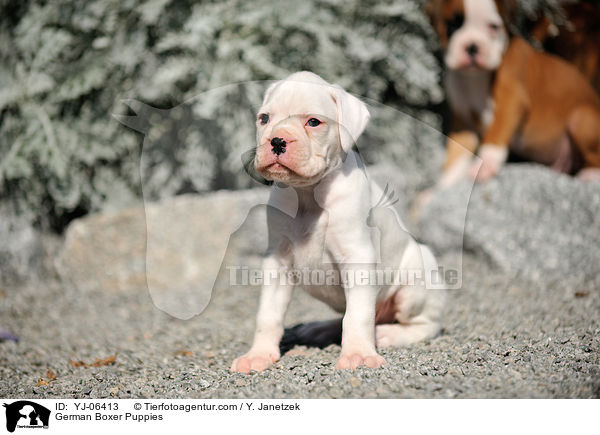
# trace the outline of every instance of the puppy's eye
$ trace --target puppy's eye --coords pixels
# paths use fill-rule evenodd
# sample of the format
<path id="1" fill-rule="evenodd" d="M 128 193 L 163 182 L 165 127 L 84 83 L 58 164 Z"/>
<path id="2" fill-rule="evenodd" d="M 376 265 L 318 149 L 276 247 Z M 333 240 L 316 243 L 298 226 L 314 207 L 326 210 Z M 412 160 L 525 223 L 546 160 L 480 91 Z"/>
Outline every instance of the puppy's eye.
<path id="1" fill-rule="evenodd" d="M 464 15 L 460 14 L 455 14 L 451 19 L 447 20 L 446 21 L 446 28 L 447 36 L 449 39 L 452 35 L 454 33 L 463 26 L 464 22 Z"/>
<path id="2" fill-rule="evenodd" d="M 321 121 L 316 118 L 311 118 L 307 121 L 307 125 L 311 127 L 316 127 L 321 124 Z"/>
<path id="3" fill-rule="evenodd" d="M 493 32 L 495 33 L 499 31 L 501 27 L 499 24 L 495 23 L 489 23 L 489 29 Z"/>
<path id="4" fill-rule="evenodd" d="M 269 121 L 269 115 L 264 113 L 259 115 L 258 119 L 261 125 L 264 125 L 268 123 Z"/>

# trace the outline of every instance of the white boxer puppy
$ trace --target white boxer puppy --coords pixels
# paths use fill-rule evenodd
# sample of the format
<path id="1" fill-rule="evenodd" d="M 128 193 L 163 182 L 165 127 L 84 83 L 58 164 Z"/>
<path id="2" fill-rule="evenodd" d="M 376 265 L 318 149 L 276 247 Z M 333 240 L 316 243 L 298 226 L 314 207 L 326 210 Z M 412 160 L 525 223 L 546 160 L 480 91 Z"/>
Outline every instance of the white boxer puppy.
<path id="1" fill-rule="evenodd" d="M 374 213 L 374 205 L 385 197 L 382 189 L 369 182 L 359 156 L 351 148 L 368 123 L 369 113 L 365 104 L 336 85 L 331 85 L 311 72 L 299 72 L 271 86 L 267 91 L 257 118 L 257 146 L 253 166 L 261 176 L 276 183 L 269 203 L 272 207 L 268 215 L 269 247 L 263 263 L 264 276 L 273 271 L 325 269 L 341 273 L 358 273 L 367 267 L 381 265 L 373 230 L 386 215 Z M 396 261 L 394 269 L 415 271 L 423 279 L 410 283 L 382 285 L 357 278 L 351 286 L 347 282 L 295 283 L 273 280 L 263 284 L 257 317 L 255 336 L 250 350 L 232 363 L 231 371 L 247 373 L 266 369 L 280 358 L 279 344 L 282 337 L 284 316 L 295 284 L 344 315 L 342 324 L 341 353 L 336 367 L 340 369 L 353 369 L 362 365 L 374 368 L 386 363 L 376 350 L 376 346 L 395 346 L 408 344 L 438 335 L 444 296 L 441 290 L 429 290 L 430 278 L 437 265 L 429 249 L 408 237 L 400 237 L 404 227 L 400 223 L 391 234 L 381 234 L 381 252 L 388 251 L 386 262 Z"/>

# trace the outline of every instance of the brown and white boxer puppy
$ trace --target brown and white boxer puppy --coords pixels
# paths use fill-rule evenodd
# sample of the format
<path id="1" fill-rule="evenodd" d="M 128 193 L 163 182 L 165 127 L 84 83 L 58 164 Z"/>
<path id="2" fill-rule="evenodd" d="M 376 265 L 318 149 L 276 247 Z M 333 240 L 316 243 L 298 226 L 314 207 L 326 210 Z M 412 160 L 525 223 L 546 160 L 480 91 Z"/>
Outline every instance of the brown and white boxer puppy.
<path id="1" fill-rule="evenodd" d="M 293 282 L 276 279 L 263 283 L 253 343 L 249 351 L 234 361 L 230 370 L 245 373 L 264 370 L 280 358 L 280 342 L 284 332 L 283 321 L 294 287 L 300 287 L 344 315 L 341 325 L 341 355 L 337 364 L 338 369 L 353 369 L 359 366 L 378 367 L 385 361 L 377 352 L 376 347 L 404 345 L 435 336 L 439 332 L 445 290 L 429 285 L 431 273 L 438 268 L 431 250 L 410 238 L 398 237 L 403 227 L 390 210 L 381 210 L 380 202 L 387 194 L 368 179 L 358 153 L 352 150 L 355 141 L 362 133 L 369 119 L 369 113 L 365 104 L 338 86 L 332 85 L 313 73 L 299 72 L 271 86 L 267 91 L 257 117 L 257 145 L 253 166 L 260 176 L 277 184 L 272 188 L 267 215 L 269 246 L 262 265 L 265 276 L 274 271 L 284 275 L 293 270 L 317 271 L 354 273 L 378 264 L 378 252 L 391 263 L 394 270 L 417 272 L 423 279 L 397 284 L 381 285 L 362 279 L 349 286 L 335 279 L 318 282 Z M 375 225 L 379 229 L 381 245 L 377 250 L 372 230 Z M 383 231 L 384 221 L 390 222 L 390 231 Z M 318 332 L 309 328 L 304 333 Z"/>
<path id="2" fill-rule="evenodd" d="M 496 0 L 432 0 L 426 7 L 439 37 L 447 70 L 445 81 L 447 97 L 453 113 L 453 123 L 447 144 L 447 154 L 440 185 L 444 187 L 452 184 L 468 174 L 480 181 L 493 177 L 507 159 L 509 149 L 521 158 L 550 166 L 560 172 L 577 175 L 585 179 L 598 178 L 600 163 L 600 99 L 591 86 L 574 66 L 559 58 L 536 50 L 522 38 L 510 36 L 505 23 L 516 2 Z M 471 156 L 476 151 L 483 161 L 475 164 Z"/>

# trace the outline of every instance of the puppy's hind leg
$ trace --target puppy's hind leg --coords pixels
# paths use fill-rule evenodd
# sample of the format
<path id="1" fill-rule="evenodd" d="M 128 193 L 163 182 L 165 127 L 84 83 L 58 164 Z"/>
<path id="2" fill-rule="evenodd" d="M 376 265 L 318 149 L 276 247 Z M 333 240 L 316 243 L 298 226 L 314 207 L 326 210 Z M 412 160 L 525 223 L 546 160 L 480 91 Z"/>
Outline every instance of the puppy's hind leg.
<path id="1" fill-rule="evenodd" d="M 421 271 L 424 275 L 422 280 L 402 286 L 391 295 L 394 312 L 394 318 L 397 323 L 384 323 L 376 326 L 376 343 L 378 347 L 404 346 L 437 336 L 441 330 L 441 321 L 446 290 L 429 288 L 431 283 L 427 281 L 433 270 L 437 270 L 437 263 L 431 251 L 426 247 L 411 241 L 402 258 L 400 269 L 407 271 Z"/>
<path id="2" fill-rule="evenodd" d="M 569 133 L 584 160 L 582 171 L 577 174 L 578 178 L 588 181 L 592 181 L 596 179 L 595 172 L 590 169 L 600 169 L 600 110 L 597 106 L 584 105 L 577 108 L 570 117 L 568 127 Z"/>
<path id="3" fill-rule="evenodd" d="M 441 315 L 444 297 L 440 290 L 427 289 L 423 286 L 409 286 L 399 289 L 393 296 L 396 313 L 395 317 L 396 323 L 388 323 L 376 325 L 376 343 L 378 347 L 404 346 L 435 337 L 441 332 Z"/>
<path id="4" fill-rule="evenodd" d="M 408 345 L 437 336 L 441 332 L 441 327 L 439 323 L 433 322 L 425 319 L 422 323 L 400 324 L 384 324 L 376 326 L 376 339 L 377 347 L 396 347 Z"/>

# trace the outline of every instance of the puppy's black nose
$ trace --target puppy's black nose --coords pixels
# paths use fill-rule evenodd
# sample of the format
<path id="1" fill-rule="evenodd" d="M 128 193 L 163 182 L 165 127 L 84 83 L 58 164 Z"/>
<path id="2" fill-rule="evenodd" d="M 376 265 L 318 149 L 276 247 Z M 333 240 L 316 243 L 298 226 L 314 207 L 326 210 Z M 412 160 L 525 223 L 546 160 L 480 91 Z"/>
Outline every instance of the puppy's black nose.
<path id="1" fill-rule="evenodd" d="M 467 46 L 466 50 L 467 54 L 471 57 L 475 57 L 478 53 L 478 46 L 474 43 Z"/>
<path id="2" fill-rule="evenodd" d="M 285 153 L 286 149 L 286 141 L 280 137 L 276 137 L 271 140 L 272 152 L 277 155 L 279 155 Z"/>

